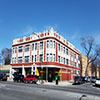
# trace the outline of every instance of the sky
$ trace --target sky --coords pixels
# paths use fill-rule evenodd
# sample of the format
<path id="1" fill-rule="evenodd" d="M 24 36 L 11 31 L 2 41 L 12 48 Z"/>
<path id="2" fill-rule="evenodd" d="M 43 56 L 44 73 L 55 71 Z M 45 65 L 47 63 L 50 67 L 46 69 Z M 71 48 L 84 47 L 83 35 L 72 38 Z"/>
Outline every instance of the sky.
<path id="1" fill-rule="evenodd" d="M 29 36 L 33 33 L 31 32 L 42 32 L 45 30 L 50 29 L 50 27 L 53 27 L 55 31 L 56 31 L 68 41 L 73 44 L 76 48 L 80 50 L 81 54 L 83 51 L 83 50 L 80 44 L 81 44 L 81 42 L 80 38 L 83 37 L 92 36 L 94 37 L 97 44 L 100 44 L 100 0 L 0 0 L 0 51 L 5 48 L 11 48 L 12 46 L 12 41 L 16 38 L 22 38 L 25 36 Z"/>

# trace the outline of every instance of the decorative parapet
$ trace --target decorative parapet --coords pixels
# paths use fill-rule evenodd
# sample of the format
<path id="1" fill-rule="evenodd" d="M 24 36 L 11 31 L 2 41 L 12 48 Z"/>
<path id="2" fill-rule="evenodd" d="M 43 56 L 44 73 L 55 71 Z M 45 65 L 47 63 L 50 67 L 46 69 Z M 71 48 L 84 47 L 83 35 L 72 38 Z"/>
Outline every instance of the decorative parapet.
<path id="1" fill-rule="evenodd" d="M 19 39 L 14 39 L 12 43 L 12 45 L 15 45 L 25 43 L 36 40 L 41 39 L 48 37 L 53 37 L 59 40 L 70 48 L 79 53 L 80 53 L 79 50 L 78 50 L 69 42 L 65 40 L 67 39 L 65 39 L 55 31 L 54 30 L 52 27 L 50 30 L 47 30 L 42 33 L 39 32 L 39 33 L 34 32 L 36 33 L 31 33 L 33 34 L 29 36 L 31 37 L 23 37 L 23 39 L 17 38 Z"/>

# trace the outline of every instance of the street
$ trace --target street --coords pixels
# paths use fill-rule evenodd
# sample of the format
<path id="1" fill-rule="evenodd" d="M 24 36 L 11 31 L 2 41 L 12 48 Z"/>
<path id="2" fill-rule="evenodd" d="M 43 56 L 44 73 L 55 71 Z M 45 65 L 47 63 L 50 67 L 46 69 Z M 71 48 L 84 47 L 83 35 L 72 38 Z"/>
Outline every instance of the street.
<path id="1" fill-rule="evenodd" d="M 44 85 L 28 84 L 20 83 L 8 82 L 4 82 L 0 81 L 0 100 L 100 100 L 100 88 L 96 87 L 93 87 L 91 83 L 88 83 L 80 85 L 63 86 L 56 86 Z M 82 99 L 82 95 L 84 96 Z"/>

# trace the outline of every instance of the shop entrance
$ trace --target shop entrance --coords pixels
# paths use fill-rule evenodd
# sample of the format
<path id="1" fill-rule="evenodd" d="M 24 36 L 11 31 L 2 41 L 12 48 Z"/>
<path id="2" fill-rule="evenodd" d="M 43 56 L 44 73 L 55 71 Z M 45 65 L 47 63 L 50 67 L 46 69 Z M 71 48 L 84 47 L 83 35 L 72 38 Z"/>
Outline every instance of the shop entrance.
<path id="1" fill-rule="evenodd" d="M 42 67 L 44 68 L 38 68 L 39 75 L 39 79 L 42 80 L 47 80 L 49 82 L 53 82 L 51 81 L 55 80 L 55 78 L 57 75 L 60 76 L 58 75 L 59 73 L 60 68 L 46 68 Z"/>
<path id="2" fill-rule="evenodd" d="M 58 76 L 59 70 L 61 69 L 57 68 L 48 68 L 48 82 L 50 82 L 54 81 L 56 76 Z"/>

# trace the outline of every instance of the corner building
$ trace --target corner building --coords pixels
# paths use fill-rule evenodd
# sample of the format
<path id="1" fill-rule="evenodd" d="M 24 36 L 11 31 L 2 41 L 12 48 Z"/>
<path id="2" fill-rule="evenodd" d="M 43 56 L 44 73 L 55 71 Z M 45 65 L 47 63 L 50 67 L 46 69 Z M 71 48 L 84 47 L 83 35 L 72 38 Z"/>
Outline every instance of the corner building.
<path id="1" fill-rule="evenodd" d="M 25 76 L 28 74 L 35 74 L 39 76 L 41 78 L 45 80 L 50 81 L 54 80 L 55 76 L 58 75 L 61 81 L 72 80 L 75 76 L 80 74 L 80 52 L 76 49 L 75 48 L 72 44 L 68 42 L 61 36 L 55 31 L 54 31 L 52 27 L 49 31 L 45 31 L 42 33 L 35 33 L 33 34 L 29 37 L 25 37 L 22 39 L 14 39 L 12 43 L 12 59 L 11 63 L 12 69 L 13 69 L 17 72 L 22 74 Z"/>

